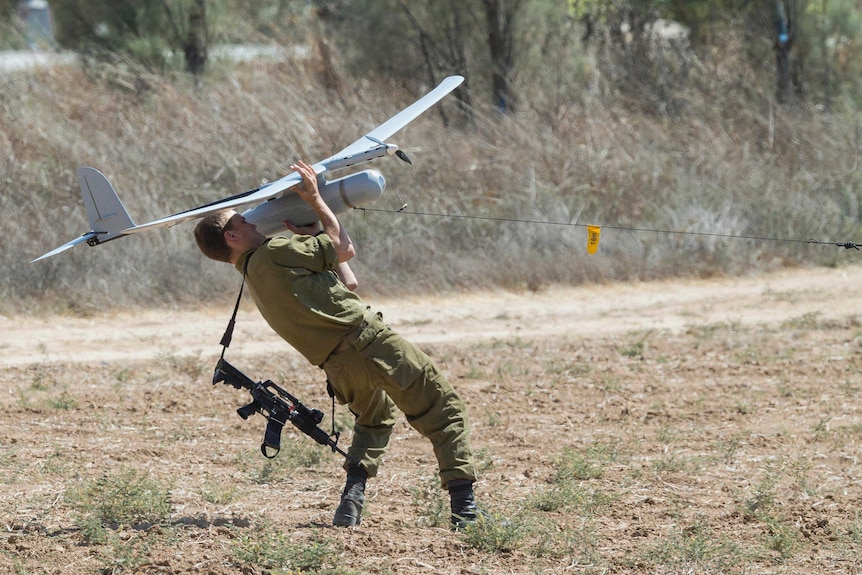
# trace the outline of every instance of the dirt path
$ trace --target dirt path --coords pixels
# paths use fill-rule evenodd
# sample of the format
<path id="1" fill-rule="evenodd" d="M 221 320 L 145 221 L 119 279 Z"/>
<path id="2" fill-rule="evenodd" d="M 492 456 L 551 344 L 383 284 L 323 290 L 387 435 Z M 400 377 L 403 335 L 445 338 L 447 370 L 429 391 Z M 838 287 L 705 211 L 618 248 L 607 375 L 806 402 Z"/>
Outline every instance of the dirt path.
<path id="1" fill-rule="evenodd" d="M 539 293 L 477 293 L 457 296 L 387 300 L 368 299 L 400 333 L 420 344 L 573 334 L 604 334 L 656 329 L 679 331 L 692 324 L 729 323 L 748 324 L 781 322 L 811 314 L 823 319 L 862 314 L 862 297 L 857 296 L 862 280 L 862 266 L 837 269 L 798 269 L 745 278 L 615 284 L 571 288 L 555 287 Z M 0 317 L 0 366 L 17 366 L 43 362 L 75 361 L 85 363 L 148 359 L 169 354 L 177 356 L 212 355 L 219 353 L 218 343 L 231 311 L 226 308 L 203 310 L 154 310 L 132 313 L 113 313 L 90 317 L 12 318 Z M 231 354 L 255 354 L 284 344 L 273 334 L 247 300 L 240 314 Z"/>

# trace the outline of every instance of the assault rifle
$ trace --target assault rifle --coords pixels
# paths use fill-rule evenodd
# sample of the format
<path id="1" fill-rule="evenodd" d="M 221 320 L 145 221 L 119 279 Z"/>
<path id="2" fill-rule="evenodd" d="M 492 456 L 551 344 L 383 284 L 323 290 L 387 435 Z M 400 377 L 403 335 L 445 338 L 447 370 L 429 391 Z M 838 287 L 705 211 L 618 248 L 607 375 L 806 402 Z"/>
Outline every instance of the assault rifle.
<path id="1" fill-rule="evenodd" d="M 280 450 L 281 435 L 283 427 L 288 421 L 319 444 L 326 446 L 358 465 L 358 461 L 336 445 L 340 434 L 336 432 L 330 435 L 318 427 L 324 416 L 322 410 L 306 407 L 295 397 L 271 381 L 255 382 L 222 358 L 215 368 L 213 379 L 214 385 L 220 382 L 231 385 L 237 389 L 244 388 L 250 392 L 252 399 L 250 403 L 237 409 L 238 415 L 244 420 L 255 413 L 262 413 L 268 420 L 261 448 L 262 454 L 269 459 L 274 458 Z"/>

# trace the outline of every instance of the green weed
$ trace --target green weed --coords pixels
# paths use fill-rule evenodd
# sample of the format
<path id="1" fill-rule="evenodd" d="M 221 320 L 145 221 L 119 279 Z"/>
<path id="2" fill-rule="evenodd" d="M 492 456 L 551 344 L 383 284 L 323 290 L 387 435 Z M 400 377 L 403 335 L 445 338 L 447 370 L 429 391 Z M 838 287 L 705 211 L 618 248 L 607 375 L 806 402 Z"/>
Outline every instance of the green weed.
<path id="1" fill-rule="evenodd" d="M 102 572 L 115 573 L 137 573 L 139 569 L 149 562 L 150 558 L 151 540 L 152 535 L 148 532 L 134 533 L 130 535 L 108 532 L 102 544 L 108 545 L 108 550 L 99 553 L 98 558 L 106 567 Z"/>
<path id="2" fill-rule="evenodd" d="M 487 376 L 485 376 L 485 372 L 474 364 L 471 363 L 467 372 L 462 376 L 466 379 L 473 380 L 482 379 Z"/>
<path id="3" fill-rule="evenodd" d="M 664 571 L 686 573 L 735 573 L 750 562 L 750 554 L 737 544 L 716 533 L 710 531 L 703 525 L 699 523 L 691 527 L 671 532 L 658 543 L 651 546 L 638 555 L 637 563 L 642 567 L 660 568 Z"/>
<path id="4" fill-rule="evenodd" d="M 83 514 L 83 522 L 94 529 L 96 525 L 113 528 L 146 524 L 158 524 L 167 521 L 171 513 L 170 491 L 172 487 L 170 483 L 152 479 L 145 473 L 130 469 L 123 469 L 116 473 L 107 473 L 95 480 L 84 484 L 68 493 L 67 498 L 74 508 Z"/>
<path id="5" fill-rule="evenodd" d="M 768 530 L 765 536 L 767 548 L 777 552 L 782 559 L 788 559 L 792 557 L 798 546 L 798 531 L 795 526 L 789 522 L 765 513 L 761 513 L 758 518 L 767 526 Z"/>
<path id="6" fill-rule="evenodd" d="M 68 410 L 77 408 L 78 404 L 77 398 L 66 390 L 64 390 L 58 397 L 46 399 L 46 403 L 51 409 L 64 410 Z"/>
<path id="7" fill-rule="evenodd" d="M 654 461 L 651 466 L 653 471 L 656 475 L 661 475 L 665 473 L 675 473 L 689 471 L 697 471 L 701 463 L 699 459 L 695 458 L 683 457 L 679 453 L 672 451 L 665 451 L 662 456 Z"/>
<path id="8" fill-rule="evenodd" d="M 588 375 L 594 369 L 588 362 L 576 362 L 564 359 L 560 360 L 554 360 L 546 361 L 545 370 L 548 375 L 558 376 L 581 377 Z M 560 379 L 555 377 L 555 380 Z"/>
<path id="9" fill-rule="evenodd" d="M 578 452 L 570 448 L 565 448 L 562 454 L 552 461 L 557 470 L 553 482 L 563 482 L 571 480 L 584 480 L 597 479 L 603 477 L 603 464 L 616 460 L 617 456 L 615 446 L 600 444 L 593 444 L 583 452 Z"/>
<path id="10" fill-rule="evenodd" d="M 236 485 L 232 483 L 227 485 L 212 481 L 208 481 L 204 485 L 200 492 L 204 500 L 210 503 L 216 504 L 221 506 L 226 505 L 236 500 L 240 494 L 240 491 Z"/>
<path id="11" fill-rule="evenodd" d="M 448 502 L 443 497 L 439 479 L 435 474 L 421 477 L 418 484 L 411 485 L 408 489 L 412 499 L 414 509 L 419 516 L 419 524 L 432 527 L 442 527 L 450 525 L 450 510 Z"/>
<path id="12" fill-rule="evenodd" d="M 598 548 L 598 542 L 592 525 L 585 520 L 581 526 L 560 530 L 556 521 L 549 518 L 538 519 L 534 518 L 531 523 L 528 534 L 530 541 L 526 548 L 526 552 L 530 555 L 537 558 L 547 557 L 565 559 L 565 565 L 579 568 L 578 572 L 587 572 L 591 569 L 595 569 L 596 574 L 603 571 L 599 567 L 605 562 Z"/>
<path id="13" fill-rule="evenodd" d="M 862 547 L 862 517 L 857 513 L 854 519 L 846 529 L 846 538 L 852 548 L 858 548 Z"/>
<path id="14" fill-rule="evenodd" d="M 512 551 L 521 545 L 528 532 L 527 524 L 518 518 L 512 518 L 493 513 L 478 517 L 476 521 L 469 523 L 460 531 L 466 544 L 476 549 L 488 552 L 501 552 Z"/>
<path id="15" fill-rule="evenodd" d="M 753 494 L 743 501 L 743 510 L 745 515 L 750 516 L 755 516 L 759 513 L 769 510 L 774 505 L 776 494 L 775 490 L 778 483 L 778 478 L 771 468 L 767 468 L 756 487 Z"/>
<path id="16" fill-rule="evenodd" d="M 738 453 L 745 443 L 747 435 L 744 433 L 740 432 L 731 435 L 730 437 L 723 441 L 719 442 L 717 449 L 721 456 L 721 461 L 727 465 L 731 465 L 736 461 Z"/>
<path id="17" fill-rule="evenodd" d="M 309 541 L 295 541 L 283 532 L 268 523 L 261 523 L 250 531 L 243 531 L 231 541 L 231 552 L 234 559 L 240 565 L 251 563 L 263 568 L 300 573 L 348 573 L 345 569 L 333 570 L 336 566 L 332 561 L 340 555 L 341 551 L 337 542 L 314 534 Z"/>
<path id="18" fill-rule="evenodd" d="M 237 462 L 246 472 L 250 481 L 256 484 L 263 484 L 274 483 L 286 479 L 302 469 L 315 468 L 323 461 L 325 449 L 304 436 L 299 437 L 283 436 L 280 450 L 275 458 L 267 459 L 258 451 L 247 451 L 238 456 Z"/>
<path id="19" fill-rule="evenodd" d="M 793 318 L 782 323 L 783 328 L 803 330 L 814 330 L 818 328 L 820 322 L 819 320 L 820 312 L 809 312 L 800 316 Z"/>
<path id="20" fill-rule="evenodd" d="M 637 339 L 621 349 L 620 352 L 623 357 L 643 359 L 647 349 L 647 341 L 653 330 L 649 330 Z"/>
<path id="21" fill-rule="evenodd" d="M 570 510 L 580 516 L 590 516 L 600 507 L 607 505 L 612 501 L 611 497 L 597 490 L 585 487 L 574 481 L 562 481 L 554 484 L 548 488 L 540 491 L 532 496 L 529 501 L 530 505 L 539 511 L 550 512 Z"/>

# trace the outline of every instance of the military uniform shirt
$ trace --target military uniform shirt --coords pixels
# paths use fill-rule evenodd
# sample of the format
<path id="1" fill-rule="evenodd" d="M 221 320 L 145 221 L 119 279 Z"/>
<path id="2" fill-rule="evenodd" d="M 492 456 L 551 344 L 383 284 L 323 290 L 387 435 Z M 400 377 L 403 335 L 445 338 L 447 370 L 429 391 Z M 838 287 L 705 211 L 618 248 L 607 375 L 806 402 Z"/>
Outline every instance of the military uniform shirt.
<path id="1" fill-rule="evenodd" d="M 251 295 L 263 317 L 273 330 L 314 365 L 322 365 L 346 335 L 360 325 L 368 308 L 356 294 L 344 286 L 334 271 L 338 261 L 334 245 L 327 234 L 312 236 L 296 235 L 289 237 L 276 237 L 266 241 L 262 246 L 241 256 L 235 267 L 242 272 L 248 258 L 247 281 Z"/>

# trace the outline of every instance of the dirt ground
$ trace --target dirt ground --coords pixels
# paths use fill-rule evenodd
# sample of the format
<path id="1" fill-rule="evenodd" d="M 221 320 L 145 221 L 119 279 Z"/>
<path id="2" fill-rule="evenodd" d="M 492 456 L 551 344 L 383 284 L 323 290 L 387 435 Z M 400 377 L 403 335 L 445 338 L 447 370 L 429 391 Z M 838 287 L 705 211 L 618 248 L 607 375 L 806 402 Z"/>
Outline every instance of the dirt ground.
<path id="1" fill-rule="evenodd" d="M 78 317 L 0 318 L 0 372 L 3 376 L 0 437 L 0 573 L 34 574 L 177 573 L 229 574 L 296 573 L 713 573 L 862 574 L 862 408 L 862 266 L 833 269 L 795 269 L 757 277 L 549 288 L 537 293 L 483 293 L 428 299 L 369 300 L 395 329 L 423 347 L 441 366 L 467 403 L 473 425 L 473 444 L 482 474 L 476 492 L 493 520 L 478 530 L 455 534 L 446 527 L 446 494 L 436 488 L 434 458 L 428 443 L 401 421 L 379 476 L 371 481 L 361 528 L 335 529 L 330 524 L 343 481 L 340 457 L 286 428 L 282 453 L 270 462 L 258 452 L 266 421 L 259 415 L 242 421 L 234 410 L 249 399 L 243 390 L 209 383 L 230 309 L 157 310 Z M 330 429 L 329 407 L 322 371 L 309 365 L 273 335 L 248 303 L 242 307 L 228 359 L 254 379 L 272 379 L 305 402 L 326 412 L 323 428 Z M 100 486 L 116 485 L 131 473 L 168 489 L 170 509 L 157 520 L 92 526 Z M 347 422 L 345 408 L 337 407 L 336 421 Z"/>

